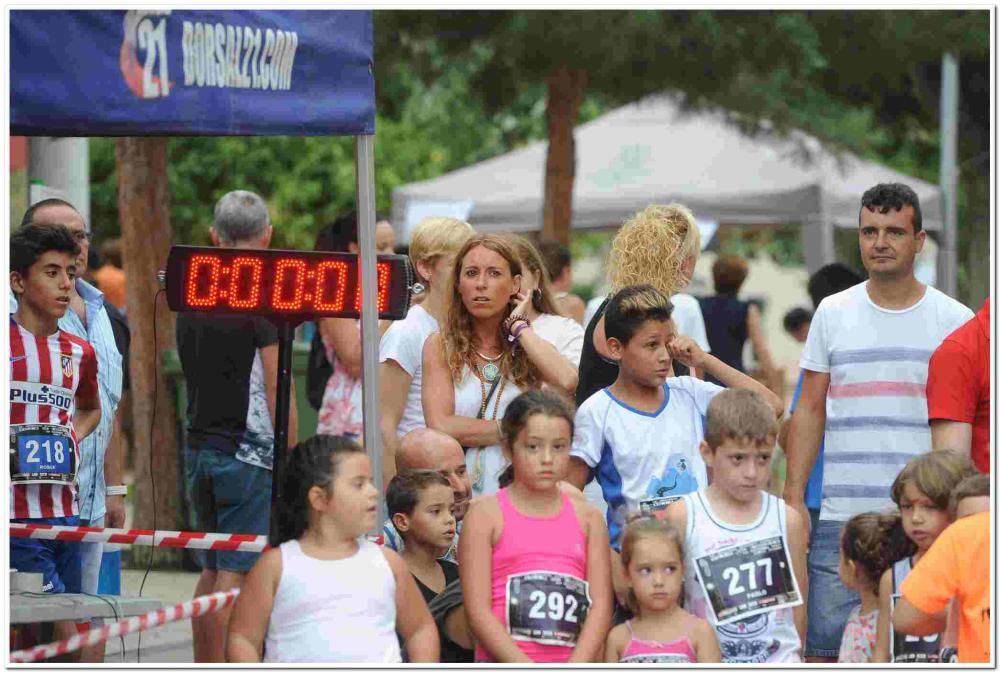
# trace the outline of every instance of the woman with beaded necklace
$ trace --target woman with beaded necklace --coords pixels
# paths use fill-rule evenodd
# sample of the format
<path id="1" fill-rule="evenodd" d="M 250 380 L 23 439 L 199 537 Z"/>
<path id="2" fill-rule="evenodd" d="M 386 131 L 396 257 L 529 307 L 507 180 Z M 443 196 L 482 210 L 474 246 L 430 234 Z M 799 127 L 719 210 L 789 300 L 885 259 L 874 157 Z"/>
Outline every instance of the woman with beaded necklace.
<path id="1" fill-rule="evenodd" d="M 521 263 L 511 244 L 501 236 L 482 234 L 471 237 L 457 254 L 453 277 L 454 283 L 448 314 L 440 332 L 429 337 L 424 346 L 422 403 L 427 426 L 456 438 L 466 449 L 466 463 L 473 486 L 473 495 L 493 494 L 498 490 L 497 480 L 506 464 L 500 446 L 501 436 L 499 425 L 508 404 L 520 393 L 547 383 L 556 387 L 575 375 L 573 365 L 548 342 L 534 333 L 526 317 L 526 308 L 532 297 L 521 292 Z"/>

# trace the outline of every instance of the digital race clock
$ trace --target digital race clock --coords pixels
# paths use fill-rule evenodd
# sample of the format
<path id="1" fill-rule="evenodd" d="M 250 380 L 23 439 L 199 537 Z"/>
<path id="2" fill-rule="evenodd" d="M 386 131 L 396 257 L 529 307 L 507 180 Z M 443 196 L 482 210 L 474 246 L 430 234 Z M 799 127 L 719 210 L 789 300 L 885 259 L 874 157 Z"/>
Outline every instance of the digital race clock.
<path id="1" fill-rule="evenodd" d="M 299 317 L 361 317 L 360 255 L 350 253 L 255 250 L 207 247 L 173 246 L 169 253 L 165 277 L 168 306 L 175 312 L 200 312 Z M 377 309 L 381 319 L 403 319 L 408 311 L 412 273 L 407 257 L 402 255 L 379 255 L 377 259 Z"/>

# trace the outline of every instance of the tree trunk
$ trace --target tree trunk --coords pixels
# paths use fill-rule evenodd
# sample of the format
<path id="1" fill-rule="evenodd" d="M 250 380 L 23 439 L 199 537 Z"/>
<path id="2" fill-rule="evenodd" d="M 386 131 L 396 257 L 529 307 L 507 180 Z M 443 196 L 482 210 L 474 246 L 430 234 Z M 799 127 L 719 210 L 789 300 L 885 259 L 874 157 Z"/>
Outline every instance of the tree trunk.
<path id="1" fill-rule="evenodd" d="M 547 78 L 547 101 L 546 114 L 548 134 L 548 146 L 546 164 L 542 239 L 555 240 L 564 244 L 569 244 L 572 218 L 572 197 L 575 174 L 575 147 L 574 130 L 587 81 L 587 72 L 561 66 Z"/>
<path id="2" fill-rule="evenodd" d="M 134 526 L 146 529 L 153 528 L 155 487 L 155 528 L 176 530 L 179 526 L 180 497 L 175 408 L 172 394 L 162 373 L 161 352 L 175 347 L 175 320 L 163 297 L 153 305 L 159 286 L 156 272 L 165 267 L 172 237 L 169 216 L 169 198 L 167 174 L 167 138 L 119 138 L 115 150 L 124 272 L 127 278 L 126 298 L 131 336 L 130 358 L 132 411 L 135 443 L 133 457 L 135 493 Z M 154 307 L 156 331 L 154 347 Z"/>

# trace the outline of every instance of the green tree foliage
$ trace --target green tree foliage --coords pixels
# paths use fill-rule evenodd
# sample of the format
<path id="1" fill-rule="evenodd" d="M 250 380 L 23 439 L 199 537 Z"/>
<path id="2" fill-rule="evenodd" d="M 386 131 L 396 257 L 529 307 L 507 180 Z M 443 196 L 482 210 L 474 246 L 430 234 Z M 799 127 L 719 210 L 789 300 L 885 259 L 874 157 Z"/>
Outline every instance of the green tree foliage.
<path id="1" fill-rule="evenodd" d="M 409 64 L 389 59 L 376 60 L 377 103 L 375 152 L 376 204 L 379 212 L 389 212 L 392 188 L 414 181 L 433 178 L 448 171 L 500 154 L 524 143 L 544 138 L 544 88 L 539 84 L 527 88 L 504 109 L 489 113 L 470 91 L 471 81 L 493 59 L 493 48 L 486 45 L 472 51 L 468 59 L 449 60 L 433 40 L 426 45 L 426 57 L 435 61 L 443 74 L 431 80 L 420 78 Z M 319 228 L 338 214 L 355 207 L 354 151 L 352 138 L 248 137 L 210 138 L 171 138 L 168 171 L 172 197 L 171 222 L 177 243 L 207 244 L 214 203 L 227 190 L 242 188 L 258 191 L 268 201 L 275 227 L 274 246 L 309 249 Z M 113 139 L 93 138 L 91 142 L 92 218 L 98 240 L 119 235 Z M 600 115 L 606 107 L 594 98 L 585 100 L 580 117 L 585 121 Z"/>

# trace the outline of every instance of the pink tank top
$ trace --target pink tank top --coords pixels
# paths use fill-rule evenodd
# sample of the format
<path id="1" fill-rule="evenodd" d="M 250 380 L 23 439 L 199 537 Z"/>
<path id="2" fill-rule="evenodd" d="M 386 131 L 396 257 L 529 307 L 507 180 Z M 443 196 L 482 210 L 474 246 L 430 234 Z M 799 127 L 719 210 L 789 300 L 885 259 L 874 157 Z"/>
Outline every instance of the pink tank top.
<path id="1" fill-rule="evenodd" d="M 644 640 L 636 638 L 632 630 L 631 619 L 626 624 L 630 634 L 630 640 L 623 652 L 620 659 L 620 663 L 697 663 L 697 657 L 687 637 L 667 642 Z"/>
<path id="2" fill-rule="evenodd" d="M 578 520 L 570 497 L 562 493 L 563 504 L 559 514 L 553 517 L 529 517 L 518 512 L 511 502 L 506 488 L 498 491 L 496 496 L 503 518 L 503 529 L 492 554 L 492 609 L 495 616 L 506 627 L 517 645 L 532 661 L 565 663 L 572 653 L 578 631 L 589 607 L 589 591 L 586 582 L 586 536 Z M 476 662 L 493 662 L 492 657 L 477 644 Z"/>

